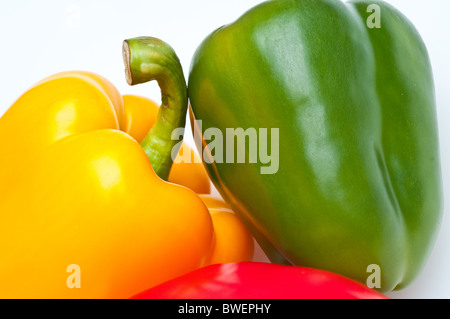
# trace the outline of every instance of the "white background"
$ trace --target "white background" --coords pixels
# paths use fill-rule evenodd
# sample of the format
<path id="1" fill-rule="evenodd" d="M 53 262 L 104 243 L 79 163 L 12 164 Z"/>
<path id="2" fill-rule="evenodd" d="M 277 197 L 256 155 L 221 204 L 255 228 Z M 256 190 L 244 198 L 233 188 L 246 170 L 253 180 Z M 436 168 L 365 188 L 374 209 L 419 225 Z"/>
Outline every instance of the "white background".
<path id="1" fill-rule="evenodd" d="M 232 22 L 248 9 L 260 2 L 256 0 L 199 0 L 101 1 L 24 1 L 1 0 L 0 5 L 0 116 L 26 90 L 34 83 L 42 78 L 57 72 L 76 69 L 96 72 L 106 77 L 114 83 L 122 94 L 141 94 L 160 102 L 159 90 L 155 83 L 133 87 L 127 85 L 124 76 L 121 52 L 122 41 L 127 38 L 146 35 L 161 38 L 170 44 L 177 51 L 187 77 L 192 55 L 204 37 L 219 26 Z M 450 88 L 450 0 L 388 0 L 410 19 L 420 32 L 429 50 L 435 75 L 438 115 L 439 119 L 445 202 L 450 200 Z M 402 291 L 388 294 L 391 298 L 450 298 L 450 209 L 446 206 L 440 234 L 434 249 L 425 269 L 414 283 Z"/>

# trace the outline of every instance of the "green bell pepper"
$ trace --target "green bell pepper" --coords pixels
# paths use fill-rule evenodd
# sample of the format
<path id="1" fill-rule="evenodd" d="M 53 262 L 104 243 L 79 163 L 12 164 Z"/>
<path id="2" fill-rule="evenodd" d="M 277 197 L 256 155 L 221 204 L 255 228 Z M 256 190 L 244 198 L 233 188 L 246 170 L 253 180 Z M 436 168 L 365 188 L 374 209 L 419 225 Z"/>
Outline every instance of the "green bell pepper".
<path id="1" fill-rule="evenodd" d="M 216 188 L 248 226 L 272 262 L 313 267 L 335 272 L 365 283 L 370 274 L 371 265 L 379 266 L 381 282 L 379 290 L 385 292 L 404 288 L 416 278 L 428 258 L 438 232 L 442 211 L 441 175 L 433 77 L 427 50 L 419 34 L 411 23 L 396 9 L 382 1 L 279 0 L 264 2 L 249 10 L 235 22 L 217 29 L 204 40 L 193 57 L 188 84 L 188 90 L 193 113 L 191 119 L 201 120 L 201 133 L 213 127 L 225 132 L 227 128 L 279 128 L 279 142 L 268 138 L 268 148 L 279 152 L 279 169 L 272 173 L 262 173 L 263 161 L 252 162 L 246 145 L 246 163 L 219 161 L 205 164 Z M 204 137 L 197 145 L 204 154 L 214 157 L 213 143 Z M 229 158 L 226 154 L 239 148 L 236 144 L 234 149 L 223 148 L 223 158 Z M 371 16 L 377 7 L 379 16 Z M 250 133 L 245 137 L 250 144 Z"/>

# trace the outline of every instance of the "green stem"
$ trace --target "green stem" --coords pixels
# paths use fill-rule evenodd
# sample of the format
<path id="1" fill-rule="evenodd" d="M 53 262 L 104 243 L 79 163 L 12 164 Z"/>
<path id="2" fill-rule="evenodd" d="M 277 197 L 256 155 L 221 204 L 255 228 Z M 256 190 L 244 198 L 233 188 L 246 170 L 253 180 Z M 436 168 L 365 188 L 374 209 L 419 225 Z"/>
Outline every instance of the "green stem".
<path id="1" fill-rule="evenodd" d="M 156 80 L 161 90 L 161 96 L 162 104 L 159 110 L 156 122 L 141 144 L 155 172 L 161 178 L 167 181 L 173 162 L 174 157 L 178 153 L 183 137 L 188 103 L 186 83 L 181 64 L 174 50 L 166 43 L 156 38 L 150 37 L 137 37 L 139 38 L 128 39 L 123 42 L 123 55 L 125 67 L 126 78 L 129 85 L 133 85 Z M 177 133 L 173 140 L 172 135 L 175 129 Z"/>

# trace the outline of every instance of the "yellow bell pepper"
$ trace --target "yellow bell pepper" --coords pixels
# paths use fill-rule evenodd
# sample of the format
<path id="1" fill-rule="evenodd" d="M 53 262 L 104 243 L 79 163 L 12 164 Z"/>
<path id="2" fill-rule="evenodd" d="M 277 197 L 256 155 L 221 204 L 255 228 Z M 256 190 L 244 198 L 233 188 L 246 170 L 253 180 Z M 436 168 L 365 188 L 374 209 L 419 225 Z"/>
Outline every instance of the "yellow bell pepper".
<path id="1" fill-rule="evenodd" d="M 253 237 L 249 231 L 244 225 L 242 221 L 235 215 L 230 206 L 222 199 L 210 194 L 201 194 L 199 196 L 208 208 L 210 212 L 214 228 L 214 237 L 212 251 L 208 259 L 207 264 L 223 264 L 232 262 L 251 261 L 253 257 L 254 249 L 254 241 Z"/>
<path id="2" fill-rule="evenodd" d="M 166 135 L 171 127 L 184 126 L 187 104 L 184 79 L 178 59 L 169 46 L 153 37 L 143 46 L 154 51 L 146 55 L 147 63 L 160 66 L 157 70 L 143 68 L 143 82 L 155 78 L 161 86 L 163 104 L 156 122 L 141 144 L 125 132 L 134 130 L 129 124 L 121 95 L 109 81 L 98 75 L 86 72 L 64 72 L 49 77 L 38 83 L 20 97 L 0 119 L 0 298 L 126 298 L 138 292 L 208 264 L 214 252 L 216 239 L 210 214 L 202 200 L 191 189 L 162 181 L 169 174 L 172 163 L 169 153 L 177 141 L 171 141 Z M 172 68 L 168 70 L 159 63 L 163 58 Z M 128 65 L 128 78 L 135 75 Z"/>

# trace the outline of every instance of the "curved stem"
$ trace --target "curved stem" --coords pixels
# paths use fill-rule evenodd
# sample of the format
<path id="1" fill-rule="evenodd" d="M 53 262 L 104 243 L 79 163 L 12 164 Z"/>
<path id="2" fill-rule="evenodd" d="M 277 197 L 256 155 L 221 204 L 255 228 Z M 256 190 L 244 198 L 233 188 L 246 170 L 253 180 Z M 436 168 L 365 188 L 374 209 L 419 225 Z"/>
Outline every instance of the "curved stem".
<path id="1" fill-rule="evenodd" d="M 139 38 L 128 39 L 123 42 L 123 55 L 125 67 L 126 78 L 129 85 L 133 85 L 156 80 L 161 90 L 161 96 L 162 104 L 159 110 L 156 122 L 141 144 L 155 172 L 160 178 L 167 180 L 175 157 L 178 153 L 183 137 L 188 103 L 186 83 L 181 64 L 174 50 L 166 43 L 159 39 L 151 37 L 137 37 Z M 175 130 L 176 136 L 172 137 Z"/>

